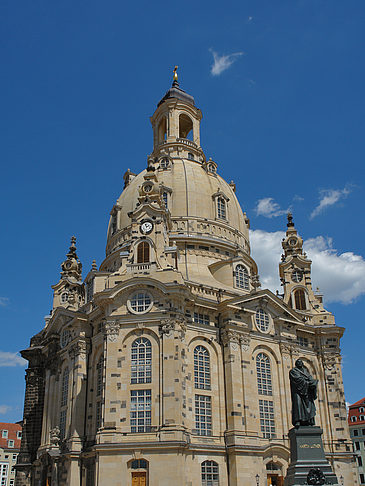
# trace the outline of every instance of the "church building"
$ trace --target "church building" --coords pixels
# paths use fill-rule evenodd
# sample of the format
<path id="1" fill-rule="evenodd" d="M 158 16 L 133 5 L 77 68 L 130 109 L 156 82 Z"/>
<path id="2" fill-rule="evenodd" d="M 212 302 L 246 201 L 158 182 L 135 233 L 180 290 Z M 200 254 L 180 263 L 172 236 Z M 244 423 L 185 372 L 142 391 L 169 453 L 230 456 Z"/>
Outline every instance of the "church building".
<path id="1" fill-rule="evenodd" d="M 193 97 L 180 88 L 175 71 L 173 85 L 159 102 L 151 120 L 153 132 L 153 151 L 147 158 L 147 168 L 140 173 L 125 171 L 123 191 L 110 211 L 105 260 L 98 266 L 95 261 L 84 279 L 74 236 L 62 267 L 60 281 L 53 286 L 53 306 L 42 330 L 30 339 L 30 346 L 21 353 L 29 363 L 26 375 L 23 434 L 16 470 L 16 486 L 251 486 L 282 485 L 289 462 L 288 430 L 292 427 L 289 372 L 298 358 L 302 359 L 313 377 L 319 380 L 316 423 L 323 429 L 323 440 L 326 456 L 338 478 L 342 477 L 347 486 L 358 484 L 347 420 L 341 369 L 340 340 L 345 329 L 335 324 L 334 316 L 324 308 L 321 295 L 312 289 L 310 260 L 303 250 L 303 242 L 289 213 L 282 258 L 278 269 L 284 294 L 274 294 L 260 285 L 257 265 L 251 256 L 248 218 L 237 200 L 235 184 L 221 179 L 217 162 L 207 158 L 200 144 L 201 111 L 197 108 Z"/>

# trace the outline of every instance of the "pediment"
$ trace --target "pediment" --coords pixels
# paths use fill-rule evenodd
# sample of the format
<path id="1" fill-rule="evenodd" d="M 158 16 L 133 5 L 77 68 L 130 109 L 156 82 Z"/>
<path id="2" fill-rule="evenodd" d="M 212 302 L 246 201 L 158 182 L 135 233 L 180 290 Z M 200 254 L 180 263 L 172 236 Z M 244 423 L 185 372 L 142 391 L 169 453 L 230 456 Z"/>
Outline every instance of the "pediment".
<path id="1" fill-rule="evenodd" d="M 222 311 L 226 307 L 234 307 L 240 310 L 252 312 L 259 307 L 268 309 L 274 319 L 276 318 L 285 320 L 297 324 L 303 324 L 303 317 L 300 315 L 286 304 L 285 304 L 283 300 L 278 297 L 269 290 L 265 289 L 258 292 L 223 301 L 220 306 Z"/>

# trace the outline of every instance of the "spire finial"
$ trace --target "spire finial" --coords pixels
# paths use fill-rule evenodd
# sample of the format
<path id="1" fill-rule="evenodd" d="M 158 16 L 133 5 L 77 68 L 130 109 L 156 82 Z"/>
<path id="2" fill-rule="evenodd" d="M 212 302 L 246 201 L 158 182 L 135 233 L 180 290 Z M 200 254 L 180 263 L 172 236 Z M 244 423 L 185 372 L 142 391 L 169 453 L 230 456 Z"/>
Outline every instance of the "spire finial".
<path id="1" fill-rule="evenodd" d="M 287 217 L 288 222 L 287 223 L 287 227 L 294 227 L 293 216 L 291 212 L 288 212 Z"/>
<path id="2" fill-rule="evenodd" d="M 173 81 L 172 86 L 175 87 L 179 87 L 178 79 L 178 75 L 177 71 L 178 67 L 177 64 L 174 68 L 173 73 Z"/>
<path id="3" fill-rule="evenodd" d="M 173 74 L 173 79 L 174 81 L 178 81 L 178 76 L 177 72 L 178 66 L 175 66 L 174 71 L 173 69 L 174 76 Z"/>
<path id="4" fill-rule="evenodd" d="M 95 258 L 92 262 L 92 271 L 97 271 L 97 266 Z"/>

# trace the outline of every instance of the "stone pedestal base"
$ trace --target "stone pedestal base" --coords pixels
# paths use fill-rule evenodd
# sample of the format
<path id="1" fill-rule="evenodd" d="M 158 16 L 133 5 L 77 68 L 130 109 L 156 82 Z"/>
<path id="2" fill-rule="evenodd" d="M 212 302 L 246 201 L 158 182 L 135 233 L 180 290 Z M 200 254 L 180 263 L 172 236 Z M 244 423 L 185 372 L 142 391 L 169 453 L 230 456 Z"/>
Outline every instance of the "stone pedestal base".
<path id="1" fill-rule="evenodd" d="M 298 428 L 292 428 L 289 433 L 291 456 L 286 478 L 285 477 L 284 486 L 294 486 L 314 484 L 322 485 L 323 484 L 337 485 L 338 483 L 336 475 L 333 472 L 329 463 L 325 457 L 322 440 L 322 428 L 315 426 L 302 426 Z"/>

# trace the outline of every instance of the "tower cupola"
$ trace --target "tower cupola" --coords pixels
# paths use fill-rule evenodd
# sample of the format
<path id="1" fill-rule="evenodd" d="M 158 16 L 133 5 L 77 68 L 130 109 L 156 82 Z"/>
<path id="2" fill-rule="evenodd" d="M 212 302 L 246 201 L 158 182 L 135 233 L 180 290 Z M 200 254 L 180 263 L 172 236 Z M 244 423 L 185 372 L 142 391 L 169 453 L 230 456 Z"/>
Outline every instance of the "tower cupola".
<path id="1" fill-rule="evenodd" d="M 154 140 L 152 157 L 157 160 L 166 155 L 173 157 L 179 156 L 185 158 L 195 159 L 201 162 L 206 160 L 200 145 L 200 122 L 202 118 L 202 112 L 195 106 L 195 102 L 193 97 L 180 88 L 176 66 L 174 70 L 173 82 L 171 87 L 159 102 L 156 110 L 151 119 Z"/>
<path id="2" fill-rule="evenodd" d="M 69 250 L 66 256 L 66 260 L 61 263 L 61 280 L 55 285 L 51 287 L 54 291 L 53 304 L 53 309 L 60 307 L 69 308 L 75 310 L 79 308 L 84 302 L 84 286 L 81 280 L 82 276 L 82 265 L 76 253 L 76 238 L 72 235 Z"/>

